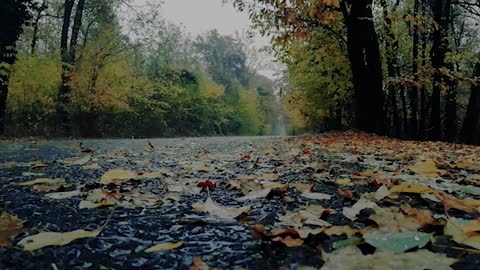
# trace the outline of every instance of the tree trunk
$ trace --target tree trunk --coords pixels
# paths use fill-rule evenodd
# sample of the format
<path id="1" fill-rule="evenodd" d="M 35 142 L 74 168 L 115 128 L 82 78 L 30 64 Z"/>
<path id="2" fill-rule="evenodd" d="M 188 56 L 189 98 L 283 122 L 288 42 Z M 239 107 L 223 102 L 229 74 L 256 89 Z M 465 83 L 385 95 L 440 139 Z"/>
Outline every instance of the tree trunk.
<path id="1" fill-rule="evenodd" d="M 58 95 L 57 108 L 57 112 L 59 116 L 59 120 L 63 130 L 69 132 L 70 128 L 68 117 L 67 106 L 70 101 L 69 95 L 71 91 L 71 75 L 73 71 L 76 60 L 76 50 L 78 42 L 78 38 L 82 23 L 85 0 L 79 0 L 76 9 L 70 41 L 70 46 L 68 46 L 68 34 L 70 26 L 71 15 L 74 4 L 74 0 L 65 0 L 65 8 L 63 22 L 61 41 L 62 71 L 61 80 L 61 84 Z"/>
<path id="2" fill-rule="evenodd" d="M 36 9 L 37 12 L 33 23 L 33 33 L 31 47 L 30 53 L 33 54 L 31 55 L 35 54 L 35 51 L 38 40 L 39 23 L 42 17 L 43 17 L 42 13 L 48 8 L 46 1 L 47 0 L 44 0 L 41 6 Z"/>
<path id="3" fill-rule="evenodd" d="M 16 43 L 22 31 L 22 27 L 25 21 L 29 19 L 30 15 L 27 7 L 32 3 L 29 1 L 24 1 L 2 0 L 0 3 L 0 17 L 5 23 L 0 28 L 0 135 L 5 134 L 5 123 L 7 104 L 9 85 L 9 81 L 11 73 L 11 69 L 15 62 L 16 58 Z"/>
<path id="4" fill-rule="evenodd" d="M 438 27 L 434 27 L 431 57 L 432 65 L 435 70 L 433 81 L 433 90 L 431 100 L 431 115 L 430 130 L 428 138 L 431 140 L 442 140 L 441 112 L 440 104 L 441 102 L 441 91 L 448 82 L 446 76 L 442 73 L 441 69 L 446 68 L 445 61 L 445 57 L 448 50 L 448 41 L 447 37 L 448 31 L 448 24 L 450 12 L 450 4 L 451 0 L 441 0 L 437 1 L 431 1 L 430 3 L 432 7 L 433 15 L 435 21 L 438 25 Z"/>
<path id="5" fill-rule="evenodd" d="M 426 134 L 427 112 L 427 100 L 426 87 L 423 83 L 420 90 L 420 118 L 419 129 L 418 133 L 417 138 L 422 140 L 426 138 Z M 421 47 L 421 55 L 422 61 L 421 65 L 423 69 L 426 65 L 427 56 L 426 58 L 427 46 L 427 33 L 425 30 L 422 34 Z M 425 4 L 421 4 L 422 12 L 422 16 L 426 16 L 426 8 Z"/>
<path id="6" fill-rule="evenodd" d="M 409 131 L 408 133 L 410 138 L 414 139 L 417 135 L 417 128 L 418 122 L 417 117 L 418 99 L 417 84 L 414 84 L 413 84 L 409 92 L 410 106 Z M 417 83 L 418 79 L 418 65 L 419 43 L 419 28 L 417 24 L 413 25 L 412 63 L 412 71 L 414 78 L 415 83 Z M 414 15 L 418 16 L 419 10 L 420 0 L 415 0 L 414 5 Z"/>
<path id="7" fill-rule="evenodd" d="M 476 84 L 472 85 L 471 90 L 469 101 L 466 113 L 461 132 L 460 137 L 461 141 L 465 143 L 472 144 L 480 144 L 480 62 L 476 62 L 474 73 L 473 75 L 476 80 Z"/>
<path id="8" fill-rule="evenodd" d="M 374 26 L 372 10 L 372 0 L 348 0 L 342 2 L 342 11 L 344 15 L 347 32 L 347 45 L 348 55 L 351 65 L 354 89 L 355 128 L 369 132 L 376 132 L 380 134 L 384 134 L 384 105 L 383 82 L 382 67 L 378 39 Z"/>
<path id="9" fill-rule="evenodd" d="M 399 84 L 397 78 L 401 75 L 398 66 L 398 60 L 396 56 L 399 47 L 399 43 L 397 38 L 392 30 L 392 22 L 389 16 L 387 9 L 387 2 L 384 0 L 380 2 L 382 6 L 385 28 L 386 39 L 384 44 L 386 52 L 387 71 L 389 79 L 387 86 L 389 98 L 389 102 L 387 109 L 390 109 L 391 113 L 392 122 L 388 125 L 390 129 L 390 134 L 396 137 L 402 137 L 401 127 L 398 110 L 397 101 L 397 92 L 399 88 Z M 399 2 L 397 2 L 392 11 L 393 12 L 397 7 Z"/>
<path id="10" fill-rule="evenodd" d="M 69 87 L 71 73 L 70 58 L 68 47 L 68 39 L 71 19 L 71 15 L 74 4 L 74 0 L 65 0 L 64 7 L 63 23 L 62 27 L 61 38 L 61 58 L 62 64 L 61 83 L 58 94 L 57 107 L 57 113 L 60 126 L 61 124 L 61 129 L 68 130 L 68 117 L 66 107 L 69 100 L 68 95 L 70 91 L 70 85 Z"/>

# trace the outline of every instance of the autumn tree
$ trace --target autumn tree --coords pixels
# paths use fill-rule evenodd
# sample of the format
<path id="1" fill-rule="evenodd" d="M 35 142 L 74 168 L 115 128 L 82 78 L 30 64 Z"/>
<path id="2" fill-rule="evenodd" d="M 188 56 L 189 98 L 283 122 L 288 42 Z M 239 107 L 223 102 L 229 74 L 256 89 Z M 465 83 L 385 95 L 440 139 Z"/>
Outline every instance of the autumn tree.
<path id="1" fill-rule="evenodd" d="M 255 1 L 233 0 L 234 4 L 241 10 L 247 9 L 252 19 L 258 28 L 265 33 L 272 35 L 277 44 L 285 45 L 288 49 L 288 44 L 296 39 L 308 38 L 318 28 L 323 28 L 335 35 L 340 35 L 331 27 L 334 23 L 342 21 L 346 30 L 347 55 L 350 63 L 354 91 L 353 100 L 354 113 L 355 117 L 354 126 L 362 130 L 380 133 L 384 133 L 384 114 L 383 110 L 384 102 L 382 64 L 380 54 L 378 39 L 374 24 L 371 0 L 347 0 L 343 1 L 335 0 L 310 1 L 306 0 L 290 1 Z"/>
<path id="2" fill-rule="evenodd" d="M 9 81 L 12 67 L 15 63 L 17 50 L 17 42 L 23 30 L 22 27 L 31 17 L 30 10 L 32 3 L 31 1 L 13 0 L 3 0 L 0 4 L 0 25 L 2 25 L 0 32 L 0 135 L 4 134 L 4 126 L 9 85 Z"/>

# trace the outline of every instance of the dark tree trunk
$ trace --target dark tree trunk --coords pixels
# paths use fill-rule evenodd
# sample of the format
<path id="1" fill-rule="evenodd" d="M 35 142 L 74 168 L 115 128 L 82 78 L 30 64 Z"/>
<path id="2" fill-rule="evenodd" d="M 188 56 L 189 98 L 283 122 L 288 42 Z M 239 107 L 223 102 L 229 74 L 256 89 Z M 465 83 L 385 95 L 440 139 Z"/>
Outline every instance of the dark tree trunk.
<path id="1" fill-rule="evenodd" d="M 41 19 L 43 16 L 43 10 L 44 12 L 47 8 L 48 7 L 46 1 L 44 0 L 41 6 L 36 9 L 37 14 L 36 12 L 35 18 L 33 24 L 33 33 L 31 47 L 31 52 L 30 52 L 32 55 L 35 54 L 36 47 L 38 40 L 39 23 Z"/>
<path id="2" fill-rule="evenodd" d="M 391 84 L 388 87 L 388 96 L 389 100 L 388 104 L 387 104 L 390 111 L 389 120 L 391 120 L 387 124 L 388 128 L 389 127 L 388 131 L 390 136 L 399 137 L 401 136 L 401 126 L 398 112 L 397 99 L 396 92 L 393 88 Z"/>
<path id="3" fill-rule="evenodd" d="M 68 36 L 71 20 L 71 16 L 75 0 L 65 0 L 65 9 L 64 13 L 61 40 L 62 71 L 61 80 L 61 84 L 58 95 L 57 108 L 57 112 L 62 129 L 68 133 L 70 129 L 70 125 L 68 117 L 67 106 L 70 101 L 69 95 L 71 91 L 71 75 L 73 71 L 76 60 L 76 49 L 78 42 L 78 38 L 82 23 L 85 0 L 79 0 L 76 9 L 69 46 L 68 45 Z"/>
<path id="4" fill-rule="evenodd" d="M 448 41 L 447 37 L 448 31 L 448 26 L 450 11 L 450 4 L 451 0 L 438 0 L 436 1 L 431 1 L 430 3 L 432 7 L 433 15 L 435 21 L 439 27 L 434 27 L 431 57 L 432 65 L 435 70 L 433 81 L 433 89 L 431 99 L 431 118 L 430 125 L 431 125 L 428 138 L 431 140 L 442 140 L 441 111 L 441 91 L 448 83 L 446 76 L 442 73 L 441 69 L 446 68 L 445 61 L 445 57 L 448 50 Z"/>
<path id="5" fill-rule="evenodd" d="M 398 110 L 397 101 L 397 92 L 399 89 L 399 84 L 397 78 L 401 75 L 398 66 L 398 60 L 396 56 L 399 46 L 398 40 L 392 30 L 392 22 L 389 16 L 387 9 L 387 2 L 384 0 L 381 3 L 383 10 L 383 14 L 385 26 L 386 38 L 384 44 L 386 52 L 387 71 L 389 79 L 387 86 L 389 98 L 387 109 L 391 111 L 391 123 L 387 123 L 390 129 L 388 134 L 398 137 L 402 137 L 401 127 Z M 394 11 L 397 7 L 399 2 L 397 2 L 392 11 Z"/>
<path id="6" fill-rule="evenodd" d="M 402 131 L 403 136 L 401 137 L 405 137 L 407 133 L 408 129 L 408 112 L 406 98 L 405 87 L 401 85 L 400 98 L 402 109 L 402 123 L 403 121 L 402 128 L 403 126 Z"/>
<path id="7" fill-rule="evenodd" d="M 417 24 L 413 25 L 412 63 L 412 71 L 414 78 L 415 84 L 413 84 L 409 92 L 410 106 L 409 131 L 408 133 L 410 138 L 414 139 L 417 135 L 418 115 L 417 117 L 418 99 L 417 85 L 418 77 L 418 66 L 419 44 L 419 28 Z M 415 0 L 414 5 L 414 15 L 417 16 L 419 15 L 419 10 L 420 0 Z"/>
<path id="8" fill-rule="evenodd" d="M 420 91 L 420 118 L 419 129 L 418 133 L 417 138 L 422 140 L 426 138 L 427 111 L 427 98 L 426 87 L 424 83 L 422 83 Z M 426 31 L 422 33 L 421 48 L 421 55 L 422 61 L 421 65 L 425 69 L 427 57 L 426 55 L 427 49 L 427 33 Z M 421 4 L 422 12 L 422 16 L 426 16 L 426 8 L 425 4 Z"/>
<path id="9" fill-rule="evenodd" d="M 372 10 L 372 0 L 348 0 L 342 2 L 342 11 L 344 15 L 347 32 L 347 48 L 353 76 L 354 94 L 355 128 L 369 132 L 376 132 L 380 134 L 384 134 L 384 103 L 383 82 L 382 67 L 378 39 L 374 26 Z"/>
<path id="10" fill-rule="evenodd" d="M 470 144 L 480 144 L 480 62 L 476 62 L 474 73 L 473 75 L 476 79 L 476 84 L 472 85 L 471 92 L 467 109 L 465 117 L 461 131 L 460 138 L 462 142 Z"/>
<path id="11" fill-rule="evenodd" d="M 0 3 L 0 18 L 6 23 L 2 23 L 0 30 L 0 135 L 5 134 L 5 123 L 7 104 L 9 85 L 9 81 L 11 73 L 11 68 L 14 64 L 16 59 L 16 43 L 23 29 L 22 28 L 24 22 L 30 18 L 29 7 L 31 1 L 2 0 Z"/>
<path id="12" fill-rule="evenodd" d="M 65 0 L 64 7 L 63 23 L 62 27 L 61 38 L 61 58 L 62 64 L 61 83 L 58 94 L 57 107 L 57 114 L 59 118 L 59 124 L 61 125 L 61 129 L 68 130 L 68 117 L 66 107 L 69 100 L 68 95 L 70 91 L 70 85 L 69 87 L 71 71 L 70 61 L 70 57 L 68 46 L 68 39 L 71 20 L 71 15 L 74 4 L 74 0 Z"/>

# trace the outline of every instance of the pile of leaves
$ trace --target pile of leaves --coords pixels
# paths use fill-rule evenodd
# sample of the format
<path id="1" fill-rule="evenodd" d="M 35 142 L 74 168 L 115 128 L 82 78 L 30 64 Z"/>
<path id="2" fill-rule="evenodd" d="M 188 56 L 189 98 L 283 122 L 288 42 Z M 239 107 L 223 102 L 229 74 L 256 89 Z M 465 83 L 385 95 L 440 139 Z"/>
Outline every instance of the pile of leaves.
<path id="1" fill-rule="evenodd" d="M 402 141 L 363 133 L 336 132 L 322 135 L 284 139 L 240 139 L 176 141 L 171 144 L 137 141 L 134 149 L 116 149 L 92 142 L 88 152 L 70 147 L 73 156 L 60 159 L 1 163 L 0 183 L 9 195 L 1 195 L 0 238 L 1 253 L 7 255 L 0 263 L 11 268 L 22 267 L 15 258 L 30 254 L 27 259 L 50 260 L 42 256 L 61 247 L 82 250 L 94 239 L 107 244 L 112 238 L 121 239 L 122 245 L 135 245 L 122 253 L 120 258 L 135 260 L 135 265 L 147 266 L 165 259 L 181 261 L 164 268 L 188 267 L 192 269 L 225 268 L 277 269 L 282 267 L 312 269 L 475 269 L 480 261 L 480 147 L 431 142 Z M 48 207 L 59 207 L 72 215 L 82 215 L 87 220 L 91 217 L 97 222 L 78 220 L 64 230 L 51 230 Z M 19 200 L 23 193 L 39 202 L 38 211 L 44 211 L 45 216 L 26 216 Z M 92 259 L 90 265 L 115 267 Z M 113 244 L 105 252 L 118 255 Z M 128 226 L 129 233 L 125 238 L 123 226 Z"/>

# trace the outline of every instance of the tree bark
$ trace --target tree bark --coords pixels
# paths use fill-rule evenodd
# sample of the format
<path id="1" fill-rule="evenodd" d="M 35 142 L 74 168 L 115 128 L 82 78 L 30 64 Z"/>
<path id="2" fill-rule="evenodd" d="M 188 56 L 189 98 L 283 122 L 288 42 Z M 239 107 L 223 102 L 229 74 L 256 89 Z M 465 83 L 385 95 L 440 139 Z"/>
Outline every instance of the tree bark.
<path id="1" fill-rule="evenodd" d="M 382 67 L 378 39 L 374 26 L 372 10 L 372 0 L 348 0 L 342 2 L 342 10 L 345 20 L 347 31 L 347 45 L 348 55 L 352 71 L 354 92 L 355 127 L 361 130 L 383 134 L 385 122 L 384 117 L 384 103 L 383 82 Z"/>
<path id="2" fill-rule="evenodd" d="M 432 7 L 433 15 L 434 19 L 438 26 L 434 27 L 431 57 L 432 65 L 435 70 L 433 81 L 433 89 L 431 99 L 431 113 L 430 130 L 428 138 L 431 140 L 442 140 L 441 110 L 440 106 L 441 100 L 441 91 L 448 82 L 446 76 L 443 74 L 442 69 L 446 68 L 445 57 L 448 50 L 448 39 L 447 39 L 449 15 L 450 15 L 450 8 L 451 0 L 439 0 L 437 1 L 431 1 L 430 3 Z"/>
<path id="3" fill-rule="evenodd" d="M 0 3 L 0 16 L 6 23 L 0 27 L 0 135 L 5 134 L 5 123 L 9 85 L 9 81 L 11 73 L 11 68 L 14 64 L 16 59 L 16 43 L 23 30 L 22 27 L 25 21 L 31 17 L 28 9 L 31 2 L 29 1 L 24 1 L 2 0 Z"/>
<path id="4" fill-rule="evenodd" d="M 409 131 L 409 137 L 414 139 L 417 135 L 418 117 L 417 113 L 418 103 L 418 91 L 417 85 L 418 84 L 413 84 L 409 92 L 410 106 Z M 418 79 L 418 66 L 419 44 L 419 28 L 417 24 L 413 25 L 412 63 L 412 71 L 414 78 L 415 83 L 417 83 Z M 419 15 L 419 10 L 420 0 L 415 0 L 414 5 L 414 15 L 417 16 Z"/>
<path id="5" fill-rule="evenodd" d="M 423 83 L 420 90 L 420 119 L 419 128 L 417 138 L 422 140 L 426 138 L 427 110 L 428 112 L 427 104 L 427 100 L 426 87 Z M 427 55 L 426 57 L 427 49 L 427 35 L 428 35 L 426 31 L 423 31 L 421 38 L 421 57 L 422 61 L 421 64 L 422 68 L 426 68 Z M 426 6 L 423 2 L 421 6 L 422 12 L 422 16 L 426 16 Z"/>
<path id="6" fill-rule="evenodd" d="M 461 131 L 460 138 L 463 143 L 474 144 L 480 144 L 480 62 L 476 62 L 473 78 L 474 76 L 476 83 L 472 85 L 471 90 L 469 101 L 465 117 Z"/>
<path id="7" fill-rule="evenodd" d="M 35 54 L 36 46 L 38 41 L 38 37 L 39 25 L 40 21 L 43 16 L 42 14 L 48 7 L 46 1 L 47 0 L 44 0 L 41 6 L 37 8 L 36 9 L 36 13 L 37 11 L 33 24 L 33 34 L 32 38 L 31 49 L 30 51 L 31 55 Z"/>
<path id="8" fill-rule="evenodd" d="M 70 40 L 70 44 L 68 47 L 68 35 L 71 22 L 71 16 L 75 0 L 65 0 L 65 7 L 63 21 L 61 40 L 61 50 L 62 64 L 61 85 L 58 93 L 57 112 L 62 129 L 68 133 L 70 129 L 69 116 L 68 118 L 67 106 L 70 101 L 69 95 L 71 91 L 71 75 L 73 71 L 76 60 L 76 50 L 78 42 L 78 38 L 82 23 L 85 0 L 79 0 L 76 9 L 76 11 L 73 23 L 72 32 Z"/>

